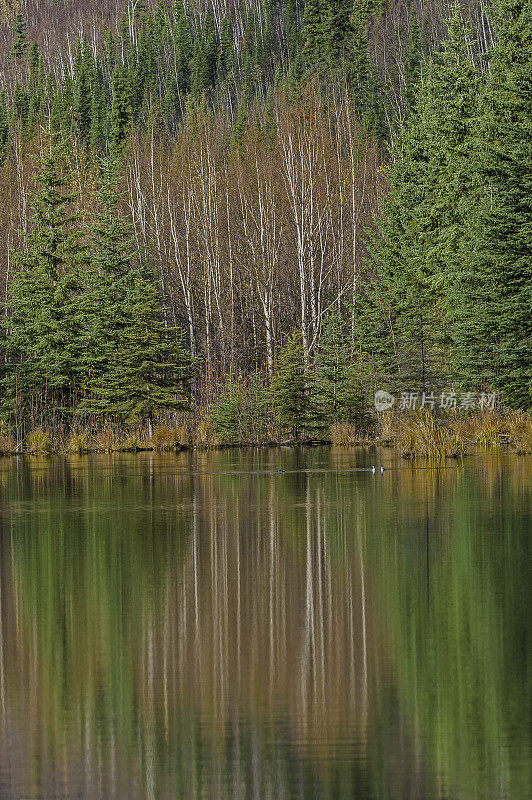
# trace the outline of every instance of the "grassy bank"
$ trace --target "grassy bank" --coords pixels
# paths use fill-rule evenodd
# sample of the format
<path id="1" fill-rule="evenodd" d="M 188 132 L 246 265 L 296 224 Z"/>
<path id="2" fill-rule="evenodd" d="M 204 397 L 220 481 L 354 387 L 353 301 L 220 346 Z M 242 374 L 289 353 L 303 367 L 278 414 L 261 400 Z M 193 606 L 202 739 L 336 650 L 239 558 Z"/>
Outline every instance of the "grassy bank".
<path id="1" fill-rule="evenodd" d="M 470 452 L 501 450 L 522 454 L 532 453 L 532 414 L 523 412 L 501 412 L 489 411 L 466 415 L 457 413 L 439 416 L 425 409 L 414 413 L 385 412 L 358 424 L 337 422 L 314 438 L 304 437 L 295 440 L 287 437 L 274 425 L 254 425 L 252 421 L 229 430 L 220 425 L 207 413 L 200 415 L 182 415 L 162 421 L 150 432 L 147 426 L 105 427 L 99 428 L 79 427 L 69 430 L 49 430 L 40 426 L 18 438 L 0 427 L 0 455 L 29 454 L 43 455 L 151 451 L 175 451 L 194 449 L 220 449 L 226 447 L 328 444 L 340 447 L 378 445 L 397 449 L 404 458 L 458 458 Z"/>
<path id="2" fill-rule="evenodd" d="M 468 414 L 450 413 L 439 416 L 426 409 L 411 413 L 386 412 L 380 416 L 379 423 L 380 430 L 376 442 L 398 449 L 403 457 L 412 459 L 420 457 L 429 458 L 461 457 L 467 453 L 479 450 L 505 450 L 519 454 L 532 453 L 532 414 L 523 412 L 486 411 Z"/>

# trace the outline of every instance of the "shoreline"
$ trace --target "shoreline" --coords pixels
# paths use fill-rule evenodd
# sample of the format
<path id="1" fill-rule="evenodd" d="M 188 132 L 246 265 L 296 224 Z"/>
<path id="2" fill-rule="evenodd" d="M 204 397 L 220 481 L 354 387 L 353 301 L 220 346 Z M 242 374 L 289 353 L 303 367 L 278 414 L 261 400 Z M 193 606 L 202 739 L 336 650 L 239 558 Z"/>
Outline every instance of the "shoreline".
<path id="1" fill-rule="evenodd" d="M 278 429 L 242 431 L 229 435 L 200 420 L 173 420 L 160 423 L 151 430 L 142 425 L 128 429 L 109 427 L 100 429 L 48 430 L 39 426 L 19 438 L 0 428 L 0 456 L 5 458 L 36 455 L 84 455 L 109 453 L 215 451 L 234 449 L 263 449 L 283 447 L 309 448 L 323 446 L 343 448 L 368 447 L 390 448 L 408 461 L 420 458 L 438 459 L 463 457 L 472 451 L 489 451 L 512 452 L 521 455 L 532 454 L 532 414 L 528 412 L 487 412 L 466 416 L 457 415 L 441 417 L 426 410 L 408 415 L 386 412 L 371 420 L 359 424 L 334 422 L 322 435 L 293 437 Z M 251 434 L 254 438 L 246 438 L 245 433 Z"/>
<path id="2" fill-rule="evenodd" d="M 78 457 L 102 455 L 151 453 L 164 454 L 201 453 L 213 453 L 231 450 L 271 450 L 287 448 L 297 448 L 305 450 L 323 447 L 340 450 L 351 450 L 374 449 L 390 450 L 409 463 L 419 460 L 433 460 L 437 461 L 452 460 L 456 461 L 481 454 L 492 454 L 503 453 L 509 455 L 523 456 L 532 455 L 531 450 L 513 449 L 510 445 L 502 443 L 498 446 L 473 444 L 469 449 L 459 453 L 443 454 L 431 456 L 421 452 L 403 453 L 397 444 L 392 444 L 387 440 L 371 439 L 352 444 L 337 444 L 330 439 L 318 441 L 292 441 L 261 443 L 245 443 L 210 445 L 181 445 L 169 447 L 144 446 L 130 447 L 120 447 L 105 449 L 93 448 L 78 450 L 59 448 L 48 450 L 36 450 L 20 449 L 8 451 L 0 451 L 0 460 L 18 458 L 62 458 L 74 456 Z"/>

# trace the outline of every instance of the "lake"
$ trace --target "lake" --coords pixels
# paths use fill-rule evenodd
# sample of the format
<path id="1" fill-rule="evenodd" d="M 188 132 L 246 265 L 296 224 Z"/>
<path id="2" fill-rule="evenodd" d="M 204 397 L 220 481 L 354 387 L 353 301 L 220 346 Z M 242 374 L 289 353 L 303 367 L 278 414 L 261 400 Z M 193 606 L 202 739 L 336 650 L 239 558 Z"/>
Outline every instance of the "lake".
<path id="1" fill-rule="evenodd" d="M 531 459 L 509 455 L 478 456 L 438 469 L 414 468 L 388 451 L 315 448 L 101 456 L 46 460 L 22 458 L 0 460 L 0 798 L 260 799 L 521 800 L 532 797 L 532 662 Z M 373 474 L 366 468 L 382 462 L 390 469 Z"/>

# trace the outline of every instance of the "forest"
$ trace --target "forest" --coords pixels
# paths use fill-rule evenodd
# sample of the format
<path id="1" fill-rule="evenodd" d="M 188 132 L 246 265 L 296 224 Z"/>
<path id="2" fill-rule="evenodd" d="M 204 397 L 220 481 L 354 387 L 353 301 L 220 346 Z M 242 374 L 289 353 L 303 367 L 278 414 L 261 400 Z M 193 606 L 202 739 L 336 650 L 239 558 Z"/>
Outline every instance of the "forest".
<path id="1" fill-rule="evenodd" d="M 329 438 L 331 431 L 365 430 L 375 422 L 374 392 L 381 390 L 433 407 L 439 397 L 496 397 L 499 409 L 526 412 L 532 404 L 532 8 L 530 0 L 423 2 L 394 0 L 253 0 L 249 3 L 47 0 L 0 4 L 0 411 L 2 440 L 20 442 L 36 431 L 60 435 L 144 426 L 151 438 L 164 428 L 174 442 L 193 425 L 199 439 L 222 443 Z"/>

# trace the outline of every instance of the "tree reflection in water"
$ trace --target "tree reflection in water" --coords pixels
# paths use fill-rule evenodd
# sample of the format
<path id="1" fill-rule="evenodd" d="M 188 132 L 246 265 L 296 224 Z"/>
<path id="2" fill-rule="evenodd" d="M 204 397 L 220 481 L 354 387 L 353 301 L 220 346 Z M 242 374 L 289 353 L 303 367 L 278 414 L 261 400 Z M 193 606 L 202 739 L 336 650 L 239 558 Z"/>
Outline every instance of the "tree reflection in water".
<path id="1" fill-rule="evenodd" d="M 2 797 L 189 798 L 483 798 L 497 795 L 521 800 L 532 783 L 530 726 L 532 657 L 530 641 L 529 460 L 514 458 L 478 459 L 457 470 L 391 470 L 385 474 L 320 472 L 267 475 L 191 475 L 242 468 L 366 466 L 370 455 L 318 449 L 304 452 L 234 452 L 159 457 L 148 455 L 44 461 L 4 461 L 0 467 L 2 550 L 0 660 Z"/>

